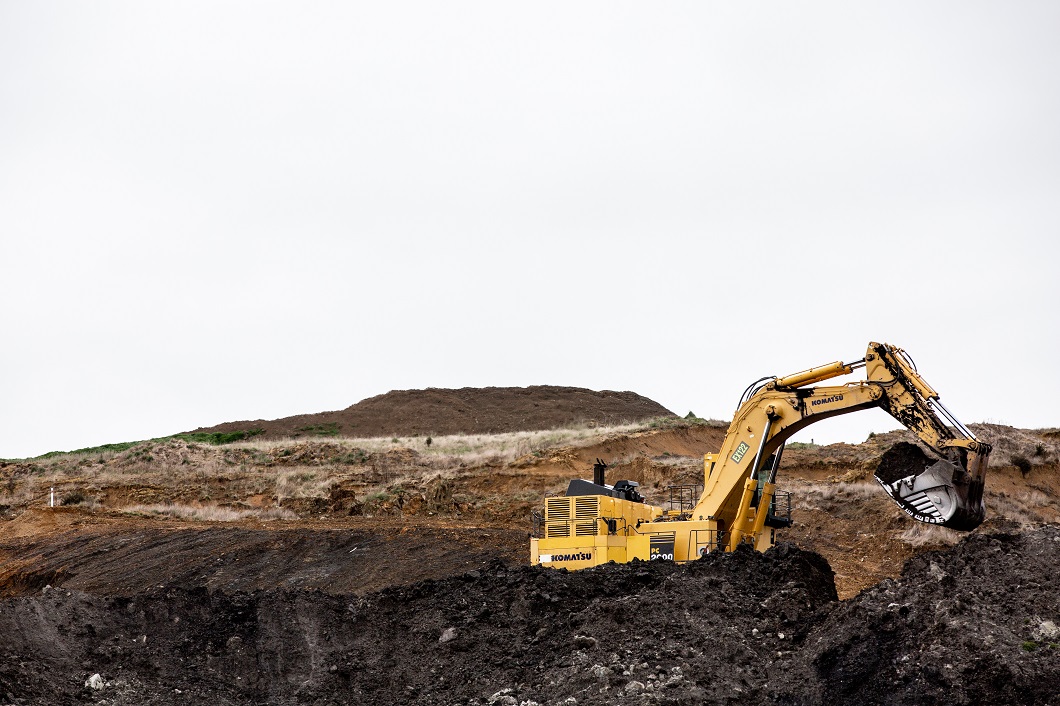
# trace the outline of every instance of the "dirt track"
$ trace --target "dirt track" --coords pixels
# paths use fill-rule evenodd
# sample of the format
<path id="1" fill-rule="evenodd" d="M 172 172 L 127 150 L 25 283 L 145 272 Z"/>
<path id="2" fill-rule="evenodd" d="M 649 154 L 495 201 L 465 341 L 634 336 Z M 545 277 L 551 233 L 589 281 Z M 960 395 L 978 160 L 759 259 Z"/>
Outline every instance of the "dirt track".
<path id="1" fill-rule="evenodd" d="M 174 703 L 259 704 L 684 704 L 707 703 L 772 704 L 1052 704 L 1060 690 L 1060 598 L 1050 587 L 1060 555 L 1060 529 L 1050 527 L 1023 534 L 974 535 L 952 550 L 918 556 L 901 576 L 846 602 L 837 602 L 829 568 L 819 556 L 782 545 L 764 555 L 744 550 L 683 566 L 660 562 L 605 567 L 573 573 L 495 563 L 454 577 L 358 596 L 275 590 L 230 594 L 164 586 L 136 597 L 102 598 L 63 589 L 0 602 L 0 696 L 17 703 L 169 704 Z M 98 692 L 82 686 L 96 672 L 106 685 Z"/>

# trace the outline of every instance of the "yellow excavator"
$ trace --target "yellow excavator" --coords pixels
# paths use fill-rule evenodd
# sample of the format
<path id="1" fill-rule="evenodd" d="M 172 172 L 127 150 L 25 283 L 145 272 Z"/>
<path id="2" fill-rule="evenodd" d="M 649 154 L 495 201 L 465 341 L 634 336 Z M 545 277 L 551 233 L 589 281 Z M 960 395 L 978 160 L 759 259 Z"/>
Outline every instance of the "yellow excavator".
<path id="1" fill-rule="evenodd" d="M 991 446 L 980 440 L 941 404 L 938 393 L 920 376 L 910 356 L 896 346 L 871 342 L 863 359 L 849 363 L 839 361 L 783 377 L 765 377 L 751 384 L 744 393 L 719 452 L 704 456 L 704 484 L 697 500 L 694 486 L 671 486 L 669 509 L 645 504 L 636 482 L 623 480 L 607 485 L 604 462 L 597 460 L 593 481 L 573 479 L 564 496 L 545 498 L 544 513 L 536 513 L 531 546 L 531 563 L 560 568 L 579 569 L 614 561 L 667 559 L 684 563 L 714 551 L 732 551 L 743 543 L 763 552 L 774 544 L 776 529 L 790 526 L 790 494 L 776 491 L 775 482 L 786 440 L 808 425 L 827 418 L 876 407 L 882 408 L 915 434 L 938 458 L 878 468 L 875 478 L 896 504 L 916 520 L 967 532 L 984 521 L 984 478 Z M 820 386 L 818 383 L 864 368 L 866 380 L 841 385 Z"/>

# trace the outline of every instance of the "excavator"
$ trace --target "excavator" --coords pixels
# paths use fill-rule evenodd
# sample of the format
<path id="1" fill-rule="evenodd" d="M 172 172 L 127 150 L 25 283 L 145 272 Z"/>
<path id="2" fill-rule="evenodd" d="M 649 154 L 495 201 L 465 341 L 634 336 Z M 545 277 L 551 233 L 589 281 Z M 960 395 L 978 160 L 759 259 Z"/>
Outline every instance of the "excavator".
<path id="1" fill-rule="evenodd" d="M 605 479 L 606 465 L 598 459 L 592 480 L 572 479 L 564 496 L 545 498 L 544 513 L 535 512 L 531 546 L 531 564 L 576 570 L 610 562 L 663 559 L 686 563 L 714 551 L 733 551 L 744 543 L 762 552 L 774 545 L 776 530 L 791 526 L 791 495 L 776 490 L 776 479 L 786 441 L 795 433 L 825 418 L 880 407 L 917 435 L 937 459 L 879 467 L 874 477 L 894 502 L 914 520 L 969 532 L 984 520 L 984 478 L 992 446 L 980 440 L 942 405 L 937 392 L 926 382 L 907 353 L 894 345 L 870 342 L 864 358 L 850 363 L 839 361 L 782 377 L 769 376 L 755 381 L 745 390 L 719 452 L 704 455 L 704 482 L 697 500 L 697 486 L 671 486 L 668 509 L 646 504 L 635 481 L 620 480 L 609 486 Z M 839 385 L 818 385 L 826 381 L 864 368 L 865 380 Z"/>

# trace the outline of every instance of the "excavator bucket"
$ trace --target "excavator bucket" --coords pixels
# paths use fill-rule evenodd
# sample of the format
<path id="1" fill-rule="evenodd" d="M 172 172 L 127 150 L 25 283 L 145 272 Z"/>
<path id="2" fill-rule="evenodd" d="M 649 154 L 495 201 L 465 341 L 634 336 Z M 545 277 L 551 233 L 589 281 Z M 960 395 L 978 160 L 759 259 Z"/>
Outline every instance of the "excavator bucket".
<path id="1" fill-rule="evenodd" d="M 971 450 L 961 456 L 967 456 L 967 469 L 945 459 L 931 460 L 918 445 L 900 442 L 885 452 L 875 473 L 875 478 L 901 509 L 918 521 L 943 526 L 962 531 L 969 531 L 981 524 L 986 514 L 983 501 L 984 477 L 989 446 L 984 443 L 985 453 Z"/>

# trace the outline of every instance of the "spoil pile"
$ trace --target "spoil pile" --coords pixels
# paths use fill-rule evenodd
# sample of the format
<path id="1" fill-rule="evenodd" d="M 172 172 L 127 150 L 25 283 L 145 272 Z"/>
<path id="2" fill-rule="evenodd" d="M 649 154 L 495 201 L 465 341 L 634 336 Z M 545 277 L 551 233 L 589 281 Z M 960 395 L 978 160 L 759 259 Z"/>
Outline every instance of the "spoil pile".
<path id="1" fill-rule="evenodd" d="M 801 641 L 817 613 L 837 601 L 830 569 L 822 557 L 784 546 L 764 555 L 748 550 L 727 555 L 715 554 L 687 567 L 664 562 L 611 565 L 575 573 L 497 563 L 453 577 L 383 590 L 363 597 L 275 591 L 236 594 L 167 588 L 137 597 L 105 599 L 54 588 L 37 597 L 0 601 L 0 698 L 22 703 L 95 702 L 102 695 L 83 685 L 96 672 L 107 685 L 103 695 L 110 704 L 214 703 L 223 704 L 338 704 L 563 703 L 572 696 L 579 704 L 611 703 L 625 692 L 650 702 L 754 691 L 760 683 L 771 655 Z"/>
<path id="2" fill-rule="evenodd" d="M 1060 593 L 1052 583 L 1060 556 L 1060 528 L 1045 527 L 1023 534 L 975 534 L 950 551 L 926 554 L 911 561 L 903 575 L 839 604 L 829 566 L 820 556 L 782 544 L 763 555 L 747 550 L 709 556 L 685 566 L 659 562 L 610 565 L 576 573 L 495 563 L 454 577 L 388 589 L 363 596 L 277 591 L 229 594 L 170 586 L 131 598 L 101 598 L 60 589 L 0 602 L 0 698 L 19 704 L 70 703 L 150 704 L 188 703 L 553 705 L 738 703 L 743 704 L 869 704 L 1052 703 L 1060 689 Z"/>
<path id="3" fill-rule="evenodd" d="M 837 607 L 806 644 L 804 659 L 815 667 L 820 680 L 818 689 L 836 703 L 881 704 L 1056 704 L 1060 689 L 1060 590 L 1057 584 L 1057 568 L 1060 564 L 1060 530 L 1055 525 L 1024 533 L 974 533 L 950 550 L 920 554 L 908 561 L 899 580 L 887 579 Z"/>

